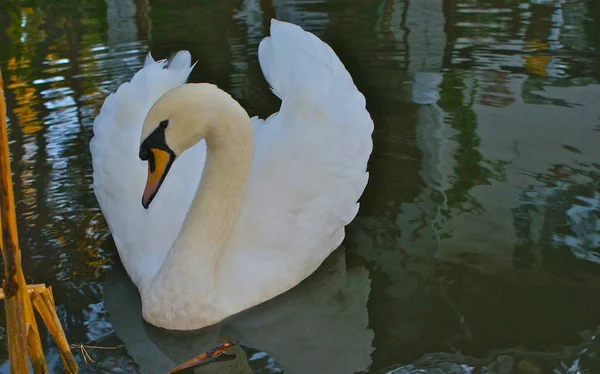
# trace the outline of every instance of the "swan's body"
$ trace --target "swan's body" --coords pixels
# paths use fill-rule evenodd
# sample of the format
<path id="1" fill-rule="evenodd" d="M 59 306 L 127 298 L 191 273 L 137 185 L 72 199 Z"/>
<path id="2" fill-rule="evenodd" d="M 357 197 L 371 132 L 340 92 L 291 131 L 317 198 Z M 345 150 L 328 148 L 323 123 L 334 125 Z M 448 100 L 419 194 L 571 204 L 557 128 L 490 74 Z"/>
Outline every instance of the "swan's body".
<path id="1" fill-rule="evenodd" d="M 149 56 L 143 69 L 108 98 L 94 124 L 94 137 L 91 143 L 94 171 L 94 190 L 127 272 L 140 291 L 143 316 L 151 324 L 170 329 L 195 329 L 211 325 L 233 314 L 263 302 L 288 290 L 310 275 L 343 240 L 345 227 L 357 214 L 359 198 L 368 180 L 366 166 L 372 147 L 371 135 L 373 126 L 362 95 L 333 51 L 315 36 L 292 24 L 273 21 L 270 37 L 264 39 L 259 46 L 259 58 L 262 70 L 274 93 L 283 100 L 280 111 L 266 120 L 250 119 L 244 109 L 226 93 L 211 84 L 184 84 L 191 70 L 189 52 L 179 52 L 165 69 L 166 61 L 155 62 Z M 164 169 L 167 175 L 162 184 L 152 175 Z M 140 202 L 145 183 L 144 205 L 152 203 L 147 211 Z M 147 165 L 155 161 L 158 166 L 150 173 Z M 147 164 L 139 157 L 152 158 Z"/>

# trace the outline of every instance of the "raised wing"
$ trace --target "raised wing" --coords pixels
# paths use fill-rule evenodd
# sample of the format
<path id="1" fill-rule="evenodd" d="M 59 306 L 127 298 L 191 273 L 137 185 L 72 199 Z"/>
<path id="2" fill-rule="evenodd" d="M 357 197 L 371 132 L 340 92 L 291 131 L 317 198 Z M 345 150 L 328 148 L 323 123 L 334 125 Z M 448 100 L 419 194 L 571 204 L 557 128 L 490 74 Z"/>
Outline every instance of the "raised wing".
<path id="1" fill-rule="evenodd" d="M 366 167 L 372 148 L 373 123 L 365 107 L 365 100 L 354 84 L 352 78 L 331 48 L 315 36 L 295 25 L 273 20 L 271 24 L 271 36 L 264 39 L 259 46 L 259 59 L 263 72 L 273 91 L 282 101 L 280 111 L 267 119 L 256 135 L 254 168 L 241 217 L 220 261 L 228 269 L 222 269 L 219 284 L 227 284 L 237 290 L 254 289 L 247 293 L 230 290 L 223 292 L 237 298 L 255 297 L 262 285 L 277 286 L 279 292 L 289 289 L 315 270 L 321 263 L 344 239 L 344 227 L 357 215 L 359 198 L 363 192 L 368 179 Z M 229 271 L 236 273 L 235 279 L 227 279 Z"/>
<path id="2" fill-rule="evenodd" d="M 142 128 L 145 117 L 154 102 L 167 91 L 185 83 L 193 67 L 189 51 L 180 51 L 169 60 L 154 61 L 150 54 L 146 59 L 145 65 L 130 81 L 122 84 L 117 91 L 108 97 L 94 123 L 94 136 L 89 144 L 93 162 L 93 188 L 103 214 L 108 224 L 125 268 L 137 287 L 146 284 L 159 268 L 179 231 L 198 184 L 205 159 L 206 145 L 203 141 L 180 156 L 179 160 L 174 164 L 161 189 L 160 196 L 148 210 L 143 209 L 141 202 L 147 171 L 147 164 L 139 159 L 138 155 Z"/>

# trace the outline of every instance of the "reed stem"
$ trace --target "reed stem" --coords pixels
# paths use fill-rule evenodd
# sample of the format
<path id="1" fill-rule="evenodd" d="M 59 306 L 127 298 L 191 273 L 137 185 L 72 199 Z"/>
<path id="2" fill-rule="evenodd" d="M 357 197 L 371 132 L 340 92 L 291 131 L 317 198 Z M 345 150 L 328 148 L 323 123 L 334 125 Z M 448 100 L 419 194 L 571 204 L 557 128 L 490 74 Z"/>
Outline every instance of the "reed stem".
<path id="1" fill-rule="evenodd" d="M 1 236 L 0 247 L 4 261 L 4 280 L 0 297 L 5 300 L 5 305 L 7 324 L 7 335 L 11 374 L 29 374 L 28 355 L 31 362 L 31 366 L 35 374 L 46 374 L 48 370 L 43 351 L 38 327 L 32 305 L 32 300 L 51 334 L 54 338 L 60 352 L 67 373 L 78 373 L 78 368 L 57 315 L 51 289 L 39 284 L 27 286 L 21 264 L 21 254 L 19 246 L 10 160 L 10 154 L 8 144 L 8 133 L 6 121 L 6 107 L 1 68 L 0 70 L 0 216 Z"/>

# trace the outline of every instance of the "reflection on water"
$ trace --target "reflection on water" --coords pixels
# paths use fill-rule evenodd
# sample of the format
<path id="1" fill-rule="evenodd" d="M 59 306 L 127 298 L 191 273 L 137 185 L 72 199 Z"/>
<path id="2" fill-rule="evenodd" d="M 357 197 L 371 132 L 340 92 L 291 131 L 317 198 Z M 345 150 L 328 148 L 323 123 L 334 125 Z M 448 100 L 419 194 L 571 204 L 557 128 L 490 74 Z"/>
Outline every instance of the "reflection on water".
<path id="1" fill-rule="evenodd" d="M 110 267 L 112 251 L 99 246 L 109 236 L 91 190 L 91 167 L 88 148 L 92 122 L 106 94 L 140 67 L 147 49 L 145 38 L 137 33 L 136 18 L 124 19 L 122 10 L 101 2 L 76 4 L 69 2 L 54 2 L 37 6 L 3 2 L 0 8 L 0 61 L 5 79 L 16 197 L 25 272 L 33 282 L 44 282 L 53 286 L 59 314 L 68 333 L 70 341 L 83 343 L 114 334 L 103 306 L 102 275 Z M 53 347 L 48 344 L 49 365 L 59 372 L 62 365 Z M 133 30 L 122 26 L 128 22 L 133 25 Z M 2 349 L 2 358 L 6 360 L 6 349 Z M 8 370 L 5 362 L 2 369 Z"/>
<path id="2" fill-rule="evenodd" d="M 173 3 L 166 0 L 109 0 L 49 2 L 6 0 L 0 6 L 0 63 L 5 77 L 15 188 L 25 271 L 32 281 L 51 284 L 69 341 L 117 348 L 91 351 L 96 363 L 81 366 L 83 372 L 161 372 L 225 339 L 234 338 L 243 343 L 236 353 L 199 368 L 197 372 L 328 373 L 496 372 L 501 373 L 600 371 L 597 309 L 600 305 L 600 89 L 600 0 L 483 0 L 378 0 L 348 3 L 332 0 L 239 0 Z M 92 121 L 107 94 L 140 68 L 148 50 L 161 59 L 179 48 L 188 48 L 199 61 L 191 80 L 213 82 L 232 93 L 253 115 L 268 116 L 278 105 L 261 75 L 255 49 L 267 33 L 270 16 L 295 22 L 323 38 L 338 52 L 364 94 L 376 126 L 369 184 L 357 219 L 349 226 L 345 245 L 316 275 L 291 292 L 209 330 L 175 336 L 142 323 L 137 296 L 121 269 L 91 188 L 91 161 L 88 150 Z M 62 367 L 50 338 L 46 336 L 46 353 L 55 373 Z M 2 338 L 2 370 L 7 371 L 6 341 Z"/>

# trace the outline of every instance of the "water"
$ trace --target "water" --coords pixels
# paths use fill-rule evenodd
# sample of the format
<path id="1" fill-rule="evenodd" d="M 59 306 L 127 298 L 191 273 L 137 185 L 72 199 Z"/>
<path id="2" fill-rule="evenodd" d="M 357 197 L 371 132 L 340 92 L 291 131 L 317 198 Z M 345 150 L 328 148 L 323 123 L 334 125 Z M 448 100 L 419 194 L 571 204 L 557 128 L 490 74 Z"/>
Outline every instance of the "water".
<path id="1" fill-rule="evenodd" d="M 87 363 L 76 349 L 83 373 L 162 372 L 229 338 L 240 340 L 242 348 L 196 370 L 205 373 L 547 373 L 600 372 L 600 63 L 600 1 L 596 0 L 470 0 L 373 0 L 346 2 L 339 0 L 255 0 L 231 1 L 102 0 L 48 2 L 4 0 L 0 3 L 0 64 L 5 78 L 13 168 L 24 268 L 30 282 L 52 284 L 59 313 L 70 342 L 113 348 L 88 350 L 95 362 Z M 92 122 L 107 94 L 140 68 L 149 49 L 158 59 L 186 47 L 199 62 L 190 80 L 214 82 L 234 95 L 253 115 L 268 116 L 279 105 L 264 82 L 256 56 L 257 44 L 267 33 L 268 17 L 275 16 L 301 25 L 326 40 L 337 52 L 364 94 L 375 124 L 374 151 L 369 165 L 371 176 L 357 219 L 349 226 L 344 246 L 332 256 L 317 274 L 289 293 L 216 327 L 193 333 L 173 334 L 146 325 L 140 320 L 138 296 L 122 269 L 91 189 L 91 161 L 88 149 Z M 50 337 L 44 332 L 45 349 L 53 373 L 63 370 Z M 1 371 L 8 372 L 6 339 L 0 339 Z"/>

